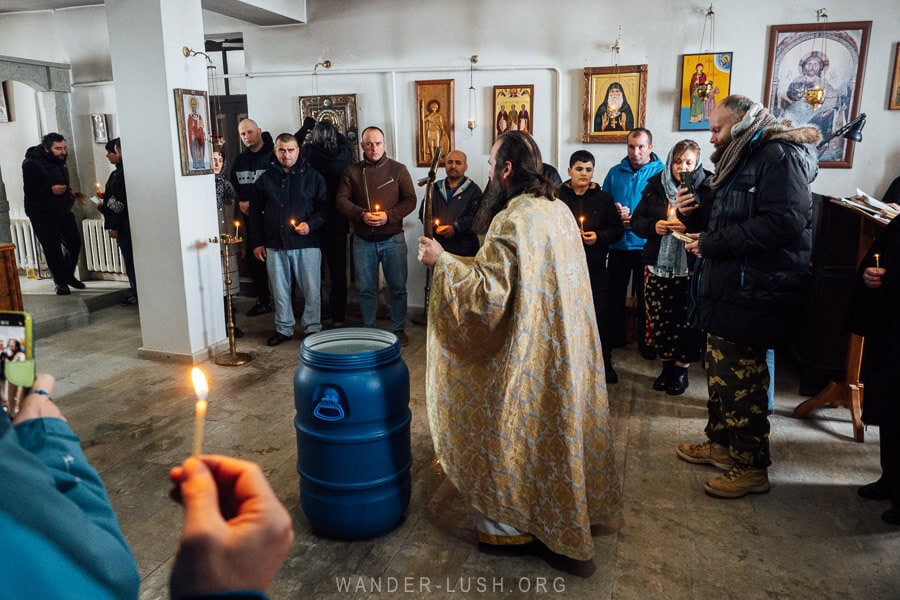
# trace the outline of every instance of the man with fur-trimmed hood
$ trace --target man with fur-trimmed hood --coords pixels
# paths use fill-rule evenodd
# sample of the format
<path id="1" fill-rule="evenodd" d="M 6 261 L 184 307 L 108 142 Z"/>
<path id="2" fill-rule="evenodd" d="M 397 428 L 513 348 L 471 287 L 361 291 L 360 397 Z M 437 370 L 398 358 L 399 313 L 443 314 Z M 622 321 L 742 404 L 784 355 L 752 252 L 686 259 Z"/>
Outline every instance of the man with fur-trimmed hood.
<path id="1" fill-rule="evenodd" d="M 701 444 L 680 444 L 675 453 L 688 462 L 713 465 L 727 472 L 706 482 L 705 491 L 714 497 L 733 498 L 770 491 L 766 468 L 770 466 L 766 350 L 788 340 L 799 325 L 811 248 L 811 184 L 817 173 L 816 145 L 821 137 L 815 126 L 796 127 L 789 121 L 777 120 L 761 105 L 744 96 L 734 95 L 723 100 L 710 115 L 711 142 L 716 148 L 711 157 L 717 172 L 700 187 L 696 196 L 681 187 L 676 197 L 679 217 L 693 234 L 685 249 L 701 258 L 694 273 L 697 327 L 707 332 L 706 362 L 709 386 L 707 441 Z"/>

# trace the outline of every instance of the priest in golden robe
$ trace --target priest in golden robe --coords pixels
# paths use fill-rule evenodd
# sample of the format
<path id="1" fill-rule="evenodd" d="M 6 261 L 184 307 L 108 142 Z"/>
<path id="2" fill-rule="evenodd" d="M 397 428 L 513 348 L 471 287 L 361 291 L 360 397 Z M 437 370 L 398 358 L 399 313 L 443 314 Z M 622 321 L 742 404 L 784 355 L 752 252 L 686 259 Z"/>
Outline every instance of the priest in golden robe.
<path id="1" fill-rule="evenodd" d="M 552 551 L 579 560 L 591 560 L 594 550 L 590 525 L 615 525 L 621 498 L 614 458 L 603 362 L 586 264 L 577 222 L 563 202 L 556 200 L 553 185 L 543 177 L 541 153 L 530 135 L 516 131 L 500 136 L 490 152 L 490 180 L 475 222 L 486 234 L 484 244 L 475 257 L 459 257 L 443 251 L 438 243 L 424 237 L 419 239 L 419 261 L 433 269 L 432 292 L 429 300 L 426 393 L 429 423 L 436 453 L 447 476 L 475 510 L 479 542 L 491 544 L 522 544 L 538 539 Z"/>

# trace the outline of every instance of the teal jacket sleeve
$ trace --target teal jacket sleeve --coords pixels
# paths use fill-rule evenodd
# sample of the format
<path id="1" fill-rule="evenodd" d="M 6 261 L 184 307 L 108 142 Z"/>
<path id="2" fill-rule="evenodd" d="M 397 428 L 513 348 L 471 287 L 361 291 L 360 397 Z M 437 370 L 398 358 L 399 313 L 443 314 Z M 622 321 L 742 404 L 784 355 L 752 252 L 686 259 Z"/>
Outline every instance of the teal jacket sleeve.
<path id="1" fill-rule="evenodd" d="M 0 420 L 0 512 L 13 526 L 0 529 L 1 546 L 15 548 L 20 560 L 42 570 L 53 568 L 53 573 L 45 573 L 45 584 L 59 585 L 59 597 L 73 597 L 73 587 L 96 585 L 96 597 L 137 598 L 140 580 L 135 559 L 123 536 L 101 480 L 82 452 L 78 438 L 63 420 L 54 418 L 32 419 L 13 426 L 4 414 Z"/>

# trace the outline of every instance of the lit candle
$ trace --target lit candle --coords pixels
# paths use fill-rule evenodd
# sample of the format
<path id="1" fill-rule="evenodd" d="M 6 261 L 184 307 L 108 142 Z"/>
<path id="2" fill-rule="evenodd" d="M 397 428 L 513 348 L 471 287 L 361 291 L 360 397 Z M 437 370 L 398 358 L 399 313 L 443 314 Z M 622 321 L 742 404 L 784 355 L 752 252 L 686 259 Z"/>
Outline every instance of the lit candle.
<path id="1" fill-rule="evenodd" d="M 234 231 L 234 237 L 237 238 L 239 237 L 239 226 L 240 224 L 238 220 L 234 221 L 235 230 Z"/>
<path id="2" fill-rule="evenodd" d="M 295 220 L 293 219 L 290 220 L 290 226 L 291 224 L 292 228 L 296 228 Z"/>
<path id="3" fill-rule="evenodd" d="M 203 434 L 207 404 L 208 392 L 209 390 L 205 376 L 199 368 L 195 367 L 192 370 L 192 378 L 197 400 L 195 406 L 195 423 L 192 456 L 196 457 L 200 455 L 202 451 Z"/>
<path id="4" fill-rule="evenodd" d="M 667 215 L 667 220 L 671 221 L 676 219 L 676 214 L 674 205 L 670 204 L 668 208 Z"/>
<path id="5" fill-rule="evenodd" d="M 584 224 L 585 218 L 584 216 L 580 216 L 579 219 L 580 229 L 583 234 L 584 232 Z"/>
<path id="6" fill-rule="evenodd" d="M 434 226 L 435 228 L 439 227 L 440 223 L 439 219 L 434 219 Z"/>
<path id="7" fill-rule="evenodd" d="M 99 182 L 95 182 L 95 186 L 98 192 L 100 190 L 100 186 Z"/>
<path id="8" fill-rule="evenodd" d="M 380 206 L 379 204 L 375 204 L 375 211 L 376 213 L 380 212 Z"/>
<path id="9" fill-rule="evenodd" d="M 875 253 L 874 255 L 875 263 L 876 268 L 880 268 L 880 257 L 879 253 Z"/>

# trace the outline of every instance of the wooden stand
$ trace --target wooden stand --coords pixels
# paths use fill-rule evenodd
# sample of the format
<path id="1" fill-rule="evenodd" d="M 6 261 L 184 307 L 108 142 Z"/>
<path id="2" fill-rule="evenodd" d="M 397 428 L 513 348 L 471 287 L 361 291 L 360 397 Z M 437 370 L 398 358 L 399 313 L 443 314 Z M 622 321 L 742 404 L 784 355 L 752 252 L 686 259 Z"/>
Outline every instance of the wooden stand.
<path id="1" fill-rule="evenodd" d="M 864 442 L 864 432 L 861 417 L 861 411 L 864 393 L 863 384 L 859 382 L 859 373 L 864 341 L 862 337 L 851 334 L 846 367 L 846 376 L 842 382 L 830 381 L 819 394 L 804 401 L 795 408 L 792 414 L 793 418 L 803 418 L 814 409 L 824 406 L 840 406 L 850 409 L 853 432 L 855 442 Z"/>
<path id="2" fill-rule="evenodd" d="M 15 256 L 15 244 L 0 244 L 0 310 L 19 311 L 23 311 L 23 302 L 19 280 L 18 271 Z"/>
<path id="3" fill-rule="evenodd" d="M 824 406 L 838 406 L 850 409 L 854 441 L 864 442 L 864 434 L 861 413 L 864 393 L 863 384 L 859 382 L 860 367 L 864 343 L 863 338 L 843 331 L 845 316 L 849 309 L 851 292 L 856 283 L 857 267 L 868 251 L 875 237 L 886 225 L 864 211 L 832 198 L 817 196 L 814 207 L 812 273 L 813 282 L 805 334 L 802 344 L 801 393 L 806 389 L 821 389 L 817 394 L 798 405 L 793 412 L 794 418 L 803 418 L 814 409 Z M 831 378 L 823 390 L 821 384 Z M 832 374 L 825 379 L 823 374 Z"/>

